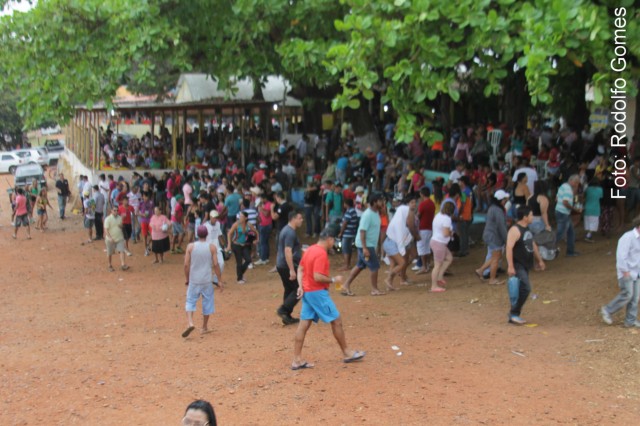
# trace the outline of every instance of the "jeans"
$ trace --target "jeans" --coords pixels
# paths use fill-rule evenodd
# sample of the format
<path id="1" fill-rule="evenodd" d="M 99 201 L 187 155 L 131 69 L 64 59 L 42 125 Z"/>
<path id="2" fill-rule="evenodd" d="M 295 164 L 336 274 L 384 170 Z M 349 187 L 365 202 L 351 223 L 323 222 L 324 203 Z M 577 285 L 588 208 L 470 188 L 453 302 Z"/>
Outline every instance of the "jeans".
<path id="1" fill-rule="evenodd" d="M 515 305 L 511 305 L 510 316 L 520 316 L 522 308 L 524 305 L 531 291 L 531 287 L 529 279 L 528 271 L 523 266 L 516 263 L 514 266 L 517 278 L 518 278 L 520 283 L 519 288 L 519 293 L 517 301 Z"/>
<path id="2" fill-rule="evenodd" d="M 630 277 L 626 278 L 623 277 L 618 279 L 620 290 L 619 294 L 608 304 L 604 308 L 610 315 L 614 314 L 626 306 L 626 310 L 625 325 L 630 326 L 634 324 L 637 319 L 638 311 L 638 306 L 640 294 L 640 277 L 634 279 Z"/>
<path id="3" fill-rule="evenodd" d="M 103 214 L 101 213 L 95 212 L 95 219 L 94 223 L 96 235 L 96 239 L 102 239 L 103 237 Z"/>
<path id="4" fill-rule="evenodd" d="M 60 218 L 64 218 L 65 216 L 65 211 L 66 207 L 67 197 L 65 196 L 58 195 L 59 215 Z"/>
<path id="5" fill-rule="evenodd" d="M 243 280 L 243 276 L 251 262 L 251 245 L 246 245 L 232 244 L 232 250 L 234 254 L 236 262 L 236 266 L 237 278 L 238 281 Z"/>
<path id="6" fill-rule="evenodd" d="M 278 308 L 277 313 L 291 316 L 291 315 L 295 306 L 298 302 L 297 294 L 298 284 L 297 279 L 291 280 L 289 279 L 290 273 L 288 268 L 284 268 L 278 267 L 277 270 L 281 278 L 284 289 L 283 301 L 282 305 Z M 296 270 L 297 270 L 297 265 L 294 265 Z"/>
<path id="7" fill-rule="evenodd" d="M 319 234 L 320 232 L 320 206 L 306 205 L 304 207 L 305 214 L 306 230 L 306 235 Z"/>
<path id="8" fill-rule="evenodd" d="M 458 222 L 458 227 L 457 231 L 459 235 L 460 239 L 460 249 L 458 253 L 460 255 L 469 255 L 469 229 L 471 221 L 462 220 Z"/>
<path id="9" fill-rule="evenodd" d="M 545 225 L 543 220 L 542 217 L 535 217 L 535 215 L 533 221 L 529 226 L 529 230 L 535 235 L 545 230 Z"/>
<path id="10" fill-rule="evenodd" d="M 570 255 L 575 253 L 575 233 L 571 219 L 570 215 L 561 213 L 556 210 L 557 231 L 556 236 L 556 241 L 560 241 L 564 236 L 566 232 L 567 247 L 566 254 Z"/>
<path id="11" fill-rule="evenodd" d="M 265 226 L 259 226 L 258 230 L 259 232 L 259 240 L 260 238 L 258 249 L 260 260 L 269 260 L 270 254 L 269 238 L 273 228 L 272 224 Z"/>

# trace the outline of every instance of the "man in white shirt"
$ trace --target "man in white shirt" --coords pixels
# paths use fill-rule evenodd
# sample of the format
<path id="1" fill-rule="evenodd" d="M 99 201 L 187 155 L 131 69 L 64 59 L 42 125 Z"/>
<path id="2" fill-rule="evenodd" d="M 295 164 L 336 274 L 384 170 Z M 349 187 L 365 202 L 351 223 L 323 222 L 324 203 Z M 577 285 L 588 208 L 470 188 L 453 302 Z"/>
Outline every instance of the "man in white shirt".
<path id="1" fill-rule="evenodd" d="M 224 240 L 219 239 L 224 235 L 218 220 L 219 214 L 217 210 L 212 210 L 209 214 L 209 221 L 205 222 L 204 226 L 208 229 L 208 233 L 206 238 L 206 242 L 215 246 L 217 250 L 217 258 L 221 273 L 223 273 L 224 267 L 224 259 L 222 251 L 222 245 L 225 244 Z M 219 277 L 214 274 L 213 281 L 216 286 L 219 281 Z"/>
<path id="2" fill-rule="evenodd" d="M 602 307 L 600 311 L 603 320 L 608 326 L 613 323 L 611 316 L 626 306 L 626 314 L 624 326 L 628 328 L 640 328 L 640 322 L 637 318 L 638 312 L 638 306 L 640 295 L 640 217 L 633 219 L 633 229 L 627 232 L 619 239 L 616 254 L 616 266 L 618 282 L 620 290 L 619 294 L 608 304 Z"/>
<path id="3" fill-rule="evenodd" d="M 100 174 L 99 177 L 99 184 L 98 182 L 99 191 L 104 197 L 105 201 L 109 199 L 109 197 L 110 187 L 109 182 L 107 182 L 105 174 Z M 104 216 L 102 217 L 106 217 L 107 209 L 107 202 L 104 203 L 104 208 L 102 212 L 99 212 Z"/>

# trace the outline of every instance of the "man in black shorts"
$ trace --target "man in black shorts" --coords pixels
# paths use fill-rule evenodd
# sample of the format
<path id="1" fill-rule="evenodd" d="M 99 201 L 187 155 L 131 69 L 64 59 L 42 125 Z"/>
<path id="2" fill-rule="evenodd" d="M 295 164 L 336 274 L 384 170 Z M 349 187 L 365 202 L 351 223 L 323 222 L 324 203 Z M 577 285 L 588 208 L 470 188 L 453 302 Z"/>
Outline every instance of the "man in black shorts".
<path id="1" fill-rule="evenodd" d="M 289 219 L 287 225 L 284 226 L 280 232 L 277 247 L 277 254 L 276 267 L 282 281 L 284 289 L 283 302 L 277 311 L 284 325 L 294 324 L 300 320 L 291 316 L 294 308 L 298 301 L 297 294 L 298 284 L 296 272 L 302 256 L 301 244 L 296 232 L 303 222 L 303 216 L 301 212 L 294 210 L 289 213 Z"/>

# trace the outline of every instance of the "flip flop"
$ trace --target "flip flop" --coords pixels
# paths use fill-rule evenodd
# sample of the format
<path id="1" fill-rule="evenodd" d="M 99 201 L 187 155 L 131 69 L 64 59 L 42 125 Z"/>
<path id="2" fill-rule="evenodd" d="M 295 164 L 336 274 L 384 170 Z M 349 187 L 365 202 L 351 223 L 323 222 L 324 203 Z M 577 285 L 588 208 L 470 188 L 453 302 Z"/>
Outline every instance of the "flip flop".
<path id="1" fill-rule="evenodd" d="M 499 281 L 497 280 L 495 281 L 487 283 L 490 285 L 501 285 L 505 283 L 505 281 L 503 280 Z"/>
<path id="2" fill-rule="evenodd" d="M 355 362 L 360 360 L 364 357 L 366 353 L 363 351 L 355 351 L 352 356 L 343 359 L 343 362 L 346 363 L 350 363 Z"/>
<path id="3" fill-rule="evenodd" d="M 354 293 L 350 291 L 343 291 L 339 293 L 343 296 L 355 296 L 355 293 Z"/>
<path id="4" fill-rule="evenodd" d="M 445 292 L 446 290 L 445 288 L 439 287 L 435 289 L 431 289 L 430 292 L 434 293 L 438 293 Z"/>
<path id="5" fill-rule="evenodd" d="M 195 328 L 194 326 L 190 326 L 182 333 L 182 337 L 184 338 L 188 337 Z"/>
<path id="6" fill-rule="evenodd" d="M 296 366 L 297 365 L 291 365 L 291 370 L 298 371 L 296 370 L 306 369 L 310 369 L 314 367 L 314 364 L 311 364 L 305 361 L 303 363 Z"/>
<path id="7" fill-rule="evenodd" d="M 484 278 L 482 272 L 479 272 L 476 270 L 474 271 L 477 277 L 483 282 L 486 280 Z"/>
<path id="8" fill-rule="evenodd" d="M 371 296 L 382 296 L 387 294 L 386 292 L 378 290 L 374 290 L 370 292 Z"/>

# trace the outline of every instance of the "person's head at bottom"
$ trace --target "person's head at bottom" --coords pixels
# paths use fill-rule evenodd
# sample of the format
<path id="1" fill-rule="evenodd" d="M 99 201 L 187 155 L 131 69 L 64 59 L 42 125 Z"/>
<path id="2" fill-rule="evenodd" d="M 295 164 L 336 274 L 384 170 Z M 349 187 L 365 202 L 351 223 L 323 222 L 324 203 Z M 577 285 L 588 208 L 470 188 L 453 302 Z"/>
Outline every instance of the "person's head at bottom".
<path id="1" fill-rule="evenodd" d="M 217 424 L 213 407 L 208 401 L 200 400 L 196 400 L 187 406 L 182 422 L 182 426 L 216 426 Z"/>

